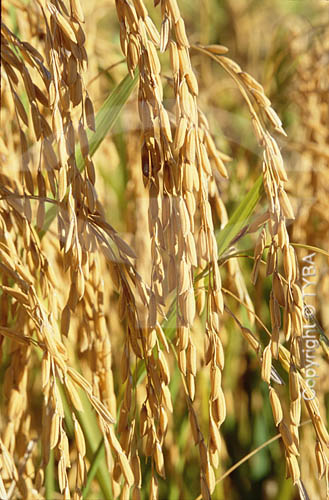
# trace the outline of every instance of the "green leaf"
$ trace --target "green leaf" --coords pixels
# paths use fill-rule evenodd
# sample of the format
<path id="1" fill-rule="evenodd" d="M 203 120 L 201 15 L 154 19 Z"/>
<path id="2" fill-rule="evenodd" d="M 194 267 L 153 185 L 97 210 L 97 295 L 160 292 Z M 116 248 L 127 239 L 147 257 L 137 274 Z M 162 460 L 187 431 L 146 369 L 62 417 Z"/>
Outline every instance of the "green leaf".
<path id="1" fill-rule="evenodd" d="M 84 410 L 83 412 L 76 412 L 76 415 L 82 428 L 85 439 L 87 451 L 87 456 L 91 466 L 88 472 L 88 481 L 86 484 L 86 489 L 83 493 L 83 498 L 87 500 L 87 493 L 96 474 L 99 487 L 105 500 L 112 500 L 113 498 L 110 479 L 110 474 L 107 465 L 105 454 L 104 442 L 98 426 L 96 414 L 83 390 L 79 389 L 78 391 Z"/>
<path id="2" fill-rule="evenodd" d="M 105 464 L 104 439 L 102 438 L 99 443 L 97 450 L 96 450 L 92 459 L 90 468 L 88 472 L 87 478 L 85 486 L 83 490 L 83 500 L 87 500 L 88 498 L 89 491 L 93 480 L 96 474 L 98 469 L 102 462 Z"/>
<path id="3" fill-rule="evenodd" d="M 263 180 L 262 175 L 260 175 L 251 189 L 244 198 L 231 216 L 226 226 L 220 231 L 218 233 L 216 237 L 218 245 L 218 255 L 221 256 L 228 249 L 232 242 L 238 237 L 241 232 L 247 225 L 249 218 L 256 206 L 262 195 L 264 190 L 263 185 Z"/>
<path id="4" fill-rule="evenodd" d="M 138 79 L 138 73 L 137 70 L 133 79 L 128 75 L 121 81 L 104 102 L 96 116 L 95 123 L 95 132 L 88 130 L 87 133 L 89 144 L 90 156 L 93 156 L 106 136 L 113 127 L 136 84 Z M 57 205 L 51 205 L 46 212 L 44 227 L 39 233 L 40 239 L 44 236 L 56 216 L 58 209 Z M 80 146 L 77 146 L 75 154 L 77 167 L 81 172 L 84 168 L 84 161 L 81 152 Z"/>
<path id="5" fill-rule="evenodd" d="M 50 499 L 54 498 L 56 495 L 56 490 L 55 471 L 55 467 L 54 450 L 50 450 L 49 460 L 45 472 L 45 496 L 47 500 Z"/>
<path id="6" fill-rule="evenodd" d="M 94 132 L 88 130 L 87 134 L 89 143 L 90 156 L 92 157 L 105 137 L 114 125 L 137 82 L 138 78 L 138 72 L 136 72 L 133 79 L 128 75 L 124 78 L 107 98 L 98 112 L 96 118 L 96 131 Z M 76 150 L 76 161 L 78 169 L 82 171 L 84 167 L 84 162 L 79 145 Z"/>

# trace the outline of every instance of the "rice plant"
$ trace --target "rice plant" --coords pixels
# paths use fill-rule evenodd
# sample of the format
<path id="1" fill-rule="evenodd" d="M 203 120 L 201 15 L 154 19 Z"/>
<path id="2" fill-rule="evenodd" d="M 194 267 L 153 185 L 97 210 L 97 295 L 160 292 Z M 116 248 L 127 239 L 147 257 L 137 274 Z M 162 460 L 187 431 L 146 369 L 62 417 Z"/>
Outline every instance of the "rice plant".
<path id="1" fill-rule="evenodd" d="M 0 499 L 149 499 L 329 498 L 328 417 L 328 235 L 327 199 L 328 147 L 327 59 L 328 55 L 327 6 L 320 4 L 307 13 L 317 26 L 310 39 L 307 26 L 297 14 L 294 32 L 284 29 L 273 42 L 267 35 L 253 44 L 254 61 L 268 69 L 255 78 L 248 67 L 250 59 L 239 37 L 266 22 L 258 2 L 200 1 L 200 27 L 193 6 L 177 0 L 126 0 L 81 2 L 77 0 L 8 0 L 3 4 L 1 31 L 0 310 L 1 358 Z M 227 44 L 218 39 L 213 26 L 220 19 Z M 287 131 L 278 115 L 289 115 Z M 284 12 L 280 0 L 271 8 Z M 269 53 L 261 61 L 263 44 Z M 292 168 L 296 158 L 303 169 Z M 237 53 L 230 57 L 230 43 Z M 228 138 L 240 135 L 239 143 Z"/>

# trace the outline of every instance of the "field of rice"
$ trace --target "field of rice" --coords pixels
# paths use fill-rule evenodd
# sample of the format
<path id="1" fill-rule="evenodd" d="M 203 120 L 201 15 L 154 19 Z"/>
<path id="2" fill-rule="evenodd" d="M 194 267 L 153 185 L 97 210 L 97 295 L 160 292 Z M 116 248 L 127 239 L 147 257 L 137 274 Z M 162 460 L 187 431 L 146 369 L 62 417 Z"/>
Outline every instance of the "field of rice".
<path id="1" fill-rule="evenodd" d="M 329 91 L 329 2 L 325 0 L 62 0 L 3 0 L 1 7 L 0 268 L 0 500 L 149 500 L 329 500 Z"/>

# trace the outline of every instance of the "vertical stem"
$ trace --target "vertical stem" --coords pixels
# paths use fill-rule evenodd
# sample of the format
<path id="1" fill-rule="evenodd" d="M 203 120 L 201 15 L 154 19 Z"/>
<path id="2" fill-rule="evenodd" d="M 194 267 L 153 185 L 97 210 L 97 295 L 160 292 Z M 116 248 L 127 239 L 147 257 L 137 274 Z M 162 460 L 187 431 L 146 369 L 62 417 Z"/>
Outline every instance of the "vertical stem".
<path id="1" fill-rule="evenodd" d="M 46 500 L 53 500 L 55 497 L 56 488 L 55 485 L 55 478 L 54 469 L 55 465 L 54 452 L 55 451 L 51 450 L 50 453 L 49 461 L 46 468 L 45 473 L 45 486 L 46 490 L 45 495 Z"/>

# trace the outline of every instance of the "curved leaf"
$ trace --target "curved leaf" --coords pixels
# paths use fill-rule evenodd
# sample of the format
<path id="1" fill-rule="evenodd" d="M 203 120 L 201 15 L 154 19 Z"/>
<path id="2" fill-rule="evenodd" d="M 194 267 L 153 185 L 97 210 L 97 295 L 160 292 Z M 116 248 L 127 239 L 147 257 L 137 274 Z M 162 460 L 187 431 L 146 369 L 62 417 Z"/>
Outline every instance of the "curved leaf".
<path id="1" fill-rule="evenodd" d="M 255 208 L 263 193 L 263 177 L 261 174 L 257 179 L 252 188 L 244 198 L 232 215 L 224 228 L 217 233 L 218 252 L 218 256 L 221 256 L 229 247 L 232 243 L 234 241 L 248 229 L 247 221 Z"/>
<path id="2" fill-rule="evenodd" d="M 90 157 L 92 157 L 106 136 L 112 128 L 119 116 L 122 109 L 127 101 L 137 82 L 138 78 L 138 73 L 137 70 L 133 79 L 128 75 L 120 82 L 104 102 L 96 116 L 95 125 L 95 132 L 88 130 L 87 133 L 89 144 Z M 44 225 L 42 231 L 39 232 L 40 239 L 44 236 L 56 216 L 58 209 L 57 205 L 51 205 L 46 212 Z M 75 155 L 77 167 L 81 172 L 84 168 L 84 161 L 81 152 L 80 146 L 77 146 Z"/>

